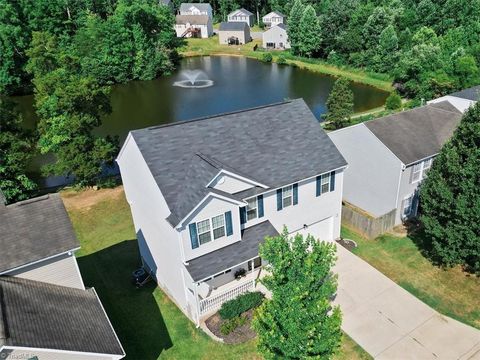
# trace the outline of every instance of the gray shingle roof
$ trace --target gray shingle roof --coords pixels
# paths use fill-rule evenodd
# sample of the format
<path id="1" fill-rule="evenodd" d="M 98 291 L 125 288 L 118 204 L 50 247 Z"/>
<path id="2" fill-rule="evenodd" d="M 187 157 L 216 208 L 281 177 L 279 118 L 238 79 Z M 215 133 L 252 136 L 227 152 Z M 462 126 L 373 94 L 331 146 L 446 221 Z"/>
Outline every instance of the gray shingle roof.
<path id="1" fill-rule="evenodd" d="M 189 261 L 189 263 L 186 267 L 191 276 L 194 281 L 199 281 L 219 273 L 235 266 L 243 263 L 258 256 L 258 250 L 259 244 L 263 243 L 266 236 L 275 236 L 279 234 L 268 220 L 253 226 L 242 230 L 242 240 L 230 245 Z"/>
<path id="2" fill-rule="evenodd" d="M 219 27 L 219 31 L 244 31 L 247 26 L 248 29 L 248 24 L 244 22 L 222 22 Z"/>
<path id="3" fill-rule="evenodd" d="M 471 88 L 460 91 L 450 94 L 450 96 L 457 97 L 465 99 L 474 101 L 478 101 L 480 98 L 480 86 L 476 86 Z"/>
<path id="4" fill-rule="evenodd" d="M 131 133 L 141 152 L 171 211 L 169 220 L 172 225 L 177 225 L 210 191 L 206 186 L 221 169 L 227 166 L 272 189 L 345 166 L 346 162 L 333 143 L 320 126 L 318 122 L 303 100 L 300 99 L 201 119 L 132 131 Z M 205 161 L 206 157 L 215 161 Z"/>
<path id="5" fill-rule="evenodd" d="M 123 355 L 124 352 L 94 290 L 92 289 L 84 290 L 66 287 L 13 277 L 0 276 L 0 345 L 86 352 L 117 355 Z"/>
<path id="6" fill-rule="evenodd" d="M 8 254 L 8 256 L 0 256 L 0 273 L 8 270 L 75 249 L 80 246 L 61 198 L 57 193 L 5 206 L 0 204 L 0 247 L 2 254 Z"/>
<path id="7" fill-rule="evenodd" d="M 180 10 L 181 12 L 188 11 L 193 6 L 200 10 L 201 11 L 205 11 L 207 12 L 212 9 L 210 4 L 206 3 L 182 3 L 180 6 Z"/>
<path id="8" fill-rule="evenodd" d="M 247 16 L 249 16 L 253 15 L 253 13 L 249 11 L 244 8 L 241 8 L 231 12 L 231 13 L 227 15 L 230 16 L 238 12 L 240 12 Z"/>
<path id="9" fill-rule="evenodd" d="M 381 141 L 406 165 L 410 164 L 434 155 L 438 153 L 442 147 L 449 139 L 460 122 L 462 115 L 450 102 L 446 101 L 429 105 L 398 113 L 370 121 L 366 122 L 365 125 Z"/>
<path id="10" fill-rule="evenodd" d="M 182 24 L 203 25 L 207 25 L 209 21 L 209 19 L 208 15 L 176 15 L 176 24 Z"/>
<path id="11" fill-rule="evenodd" d="M 273 14 L 274 14 L 280 17 L 284 17 L 282 18 L 287 17 L 284 14 L 278 11 L 273 11 L 264 16 L 267 16 Z"/>

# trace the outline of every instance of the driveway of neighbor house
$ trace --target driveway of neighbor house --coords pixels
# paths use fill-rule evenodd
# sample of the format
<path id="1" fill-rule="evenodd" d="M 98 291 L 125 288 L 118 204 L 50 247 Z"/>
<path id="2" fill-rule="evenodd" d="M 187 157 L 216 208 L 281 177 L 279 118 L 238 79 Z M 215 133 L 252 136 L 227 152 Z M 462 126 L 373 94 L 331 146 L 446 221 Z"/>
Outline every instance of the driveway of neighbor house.
<path id="1" fill-rule="evenodd" d="M 340 305 L 343 315 L 342 329 L 364 349 L 376 359 L 402 360 L 415 359 L 445 359 L 480 360 L 480 331 L 450 318 L 440 314 L 422 302 L 364 261 L 341 246 L 337 245 L 338 259 L 334 271 L 338 273 L 338 290 L 335 302 Z"/>

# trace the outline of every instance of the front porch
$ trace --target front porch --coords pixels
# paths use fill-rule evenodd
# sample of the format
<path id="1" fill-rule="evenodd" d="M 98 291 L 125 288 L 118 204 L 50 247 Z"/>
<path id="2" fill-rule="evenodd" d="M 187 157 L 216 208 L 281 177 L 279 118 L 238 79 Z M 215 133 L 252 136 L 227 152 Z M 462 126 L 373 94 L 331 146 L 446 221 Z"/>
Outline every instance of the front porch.
<path id="1" fill-rule="evenodd" d="M 242 240 L 192 260 L 186 265 L 186 269 L 190 275 L 192 281 L 188 288 L 187 294 L 190 308 L 195 310 L 196 316 L 194 317 L 197 325 L 204 319 L 218 310 L 224 302 L 231 300 L 247 292 L 260 291 L 268 295 L 266 289 L 258 282 L 265 274 L 261 258 L 258 253 L 258 247 L 263 241 L 266 236 L 274 236 L 278 233 L 268 220 L 254 226 L 242 230 Z"/>

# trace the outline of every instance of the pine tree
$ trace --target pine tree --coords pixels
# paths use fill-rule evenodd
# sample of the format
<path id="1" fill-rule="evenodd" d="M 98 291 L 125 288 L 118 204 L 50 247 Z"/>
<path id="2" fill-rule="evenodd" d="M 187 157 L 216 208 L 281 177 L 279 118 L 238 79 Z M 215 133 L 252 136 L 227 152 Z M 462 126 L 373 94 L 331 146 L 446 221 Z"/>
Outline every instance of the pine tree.
<path id="1" fill-rule="evenodd" d="M 325 117 L 328 129 L 338 129 L 347 126 L 350 122 L 350 117 L 353 113 L 354 97 L 353 93 L 350 87 L 350 82 L 344 78 L 339 78 L 335 83 L 329 96 L 326 103 L 327 109 L 328 111 Z"/>
<path id="2" fill-rule="evenodd" d="M 447 266 L 465 265 L 475 272 L 480 273 L 480 129 L 480 103 L 478 103 L 465 114 L 451 140 L 445 144 L 440 153 L 435 159 L 426 179 L 423 183 L 420 190 L 421 210 L 421 218 L 427 238 L 431 241 L 431 253 L 434 259 Z"/>
<path id="3" fill-rule="evenodd" d="M 320 46 L 320 27 L 319 20 L 314 9 L 310 4 L 305 9 L 301 18 L 300 23 L 298 36 L 297 43 L 297 50 L 299 55 L 304 56 L 311 57 L 319 50 Z"/>
<path id="4" fill-rule="evenodd" d="M 310 235 L 306 238 L 297 234 L 294 238 L 290 238 L 285 228 L 283 233 L 276 237 L 266 239 L 260 250 L 261 257 L 268 262 L 268 268 L 270 275 L 264 277 L 261 281 L 272 293 L 272 300 L 267 300 L 258 308 L 253 321 L 253 326 L 258 335 L 258 350 L 267 359 L 301 359 L 316 358 L 329 359 L 338 349 L 341 342 L 341 313 L 339 307 L 331 305 L 331 300 L 336 293 L 337 285 L 336 276 L 332 274 L 331 269 L 335 261 L 335 244 L 317 241 Z"/>
<path id="5" fill-rule="evenodd" d="M 287 29 L 288 37 L 292 50 L 293 54 L 298 54 L 298 43 L 299 39 L 300 23 L 304 10 L 304 6 L 301 0 L 295 0 L 289 15 L 288 20 L 288 27 Z"/>

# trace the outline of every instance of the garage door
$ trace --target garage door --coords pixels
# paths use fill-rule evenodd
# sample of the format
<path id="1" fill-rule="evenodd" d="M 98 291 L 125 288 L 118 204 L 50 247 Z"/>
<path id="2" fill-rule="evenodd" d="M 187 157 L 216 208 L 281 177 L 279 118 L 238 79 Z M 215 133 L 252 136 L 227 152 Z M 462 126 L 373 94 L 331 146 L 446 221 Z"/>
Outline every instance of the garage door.
<path id="1" fill-rule="evenodd" d="M 301 234 L 305 237 L 309 234 L 313 236 L 314 238 L 319 239 L 323 241 L 333 241 L 333 216 L 315 223 L 309 224 L 307 227 L 296 232 Z"/>

